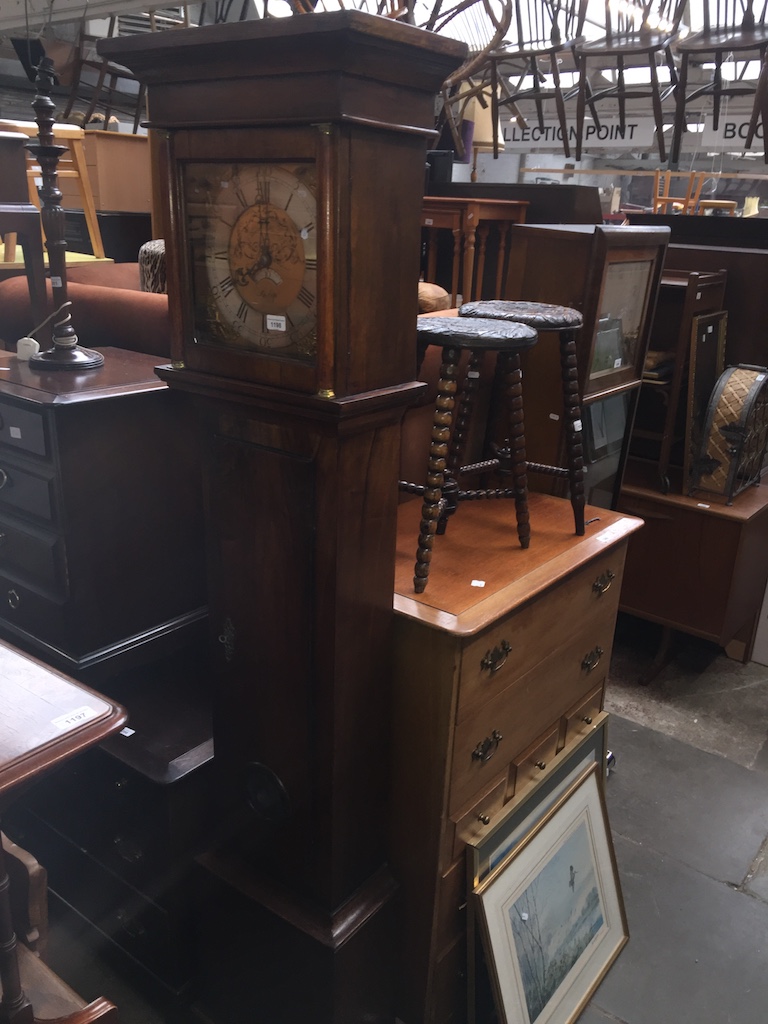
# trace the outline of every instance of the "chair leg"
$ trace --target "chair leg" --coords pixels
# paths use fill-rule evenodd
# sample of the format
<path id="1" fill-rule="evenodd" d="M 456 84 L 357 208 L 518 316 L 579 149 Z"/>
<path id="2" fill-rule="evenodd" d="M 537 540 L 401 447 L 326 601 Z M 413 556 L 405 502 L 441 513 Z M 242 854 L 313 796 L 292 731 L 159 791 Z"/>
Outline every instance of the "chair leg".
<path id="1" fill-rule="evenodd" d="M 521 548 L 528 549 L 530 542 L 530 522 L 528 504 L 527 465 L 526 460 L 521 363 L 519 353 L 508 353 L 502 356 L 502 370 L 504 377 L 505 398 L 509 417 L 511 458 L 511 470 L 514 484 L 517 531 Z"/>
<path id="2" fill-rule="evenodd" d="M 764 162 L 768 164 L 768 56 L 764 55 L 756 88 L 754 103 L 745 144 L 745 149 L 750 149 L 757 131 L 758 124 L 762 122 L 763 136 Z"/>
<path id="3" fill-rule="evenodd" d="M 584 120 L 586 101 L 586 94 L 588 86 L 586 75 L 586 58 L 577 58 L 577 62 L 579 73 L 579 82 L 577 100 L 576 137 L 576 149 L 575 158 L 577 162 L 581 160 L 582 146 L 583 142 Z"/>
<path id="4" fill-rule="evenodd" d="M 570 498 L 574 516 L 575 532 L 577 536 L 583 536 L 585 532 L 584 464 L 583 459 L 581 413 L 578 390 L 577 352 L 574 331 L 561 331 L 560 340 L 560 356 L 566 436 L 566 452 L 568 465 Z"/>
<path id="5" fill-rule="evenodd" d="M 652 97 L 652 103 L 656 128 L 657 143 L 660 162 L 664 163 L 666 159 L 666 152 L 663 133 L 663 122 L 662 105 L 656 63 L 654 54 L 650 54 L 649 59 Z"/>
<path id="6" fill-rule="evenodd" d="M 678 82 L 673 133 L 669 164 L 670 169 L 678 169 L 683 133 L 686 129 L 685 120 L 686 96 L 688 69 L 688 57 L 686 53 L 682 55 Z"/>
<path id="7" fill-rule="evenodd" d="M 414 588 L 416 593 L 423 593 L 427 585 L 434 539 L 440 517 L 442 493 L 446 475 L 448 450 L 457 385 L 460 349 L 450 346 L 444 347 L 434 415 L 426 483 L 424 491 L 414 577 Z"/>
<path id="8" fill-rule="evenodd" d="M 550 59 L 554 85 L 555 102 L 562 136 L 563 151 L 566 158 L 570 158 L 570 147 L 568 137 L 568 130 L 564 99 L 561 88 L 557 56 L 552 54 Z"/>

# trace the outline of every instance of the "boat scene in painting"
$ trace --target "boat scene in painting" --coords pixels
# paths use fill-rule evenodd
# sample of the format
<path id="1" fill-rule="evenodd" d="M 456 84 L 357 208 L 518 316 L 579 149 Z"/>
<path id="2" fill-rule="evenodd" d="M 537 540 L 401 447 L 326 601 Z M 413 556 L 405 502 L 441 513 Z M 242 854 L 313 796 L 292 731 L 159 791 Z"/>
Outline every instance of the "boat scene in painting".
<path id="1" fill-rule="evenodd" d="M 587 821 L 583 818 L 553 855 L 541 865 L 537 873 L 524 890 L 507 908 L 530 1024 L 534 1024 L 604 924 L 604 915 Z"/>

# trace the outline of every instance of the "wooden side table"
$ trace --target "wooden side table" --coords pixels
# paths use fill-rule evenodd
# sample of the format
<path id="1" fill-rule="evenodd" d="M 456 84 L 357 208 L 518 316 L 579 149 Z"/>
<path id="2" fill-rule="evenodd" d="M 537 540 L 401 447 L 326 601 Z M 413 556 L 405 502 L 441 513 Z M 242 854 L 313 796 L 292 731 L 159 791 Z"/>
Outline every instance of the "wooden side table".
<path id="1" fill-rule="evenodd" d="M 119 729 L 128 717 L 122 707 L 4 643 L 0 643 L 0 677 L 3 681 L 4 710 L 0 722 L 0 812 L 18 796 L 20 789 L 75 755 L 97 744 Z M 35 1020 L 33 1009 L 22 987 L 17 946 L 10 915 L 9 882 L 2 849 L 0 845 L 0 982 L 2 989 L 0 1020 L 5 1024 L 31 1024 Z M 104 1011 L 93 1015 L 66 1017 L 66 1021 L 105 1019 L 107 1014 L 114 1016 L 114 1008 L 104 1000 L 97 1000 L 98 1008 L 90 1003 L 89 1014 L 95 1009 Z"/>
<path id="2" fill-rule="evenodd" d="M 496 226 L 499 233 L 499 247 L 496 270 L 495 298 L 501 297 L 510 225 L 525 223 L 527 202 L 517 200 L 485 199 L 425 196 L 423 200 L 422 225 L 437 228 L 450 226 L 456 239 L 456 220 L 450 220 L 451 214 L 459 215 L 462 249 L 462 270 L 461 287 L 464 301 L 480 299 L 484 274 L 487 240 L 492 225 Z M 458 248 L 455 243 L 454 251 L 452 291 L 454 304 L 457 278 Z"/>

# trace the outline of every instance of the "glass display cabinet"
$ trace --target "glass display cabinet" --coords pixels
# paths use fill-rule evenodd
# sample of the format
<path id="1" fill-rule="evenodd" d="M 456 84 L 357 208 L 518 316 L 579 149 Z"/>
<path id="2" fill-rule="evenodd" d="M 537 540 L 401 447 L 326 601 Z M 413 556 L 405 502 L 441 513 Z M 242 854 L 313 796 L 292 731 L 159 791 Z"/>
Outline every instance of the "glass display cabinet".
<path id="1" fill-rule="evenodd" d="M 593 225 L 525 225 L 513 226 L 509 269 L 503 298 L 555 303 L 578 309 L 583 315 L 583 327 L 577 335 L 578 377 L 583 419 L 587 502 L 604 507 L 616 507 L 659 286 L 670 228 Z M 543 333 L 537 345 L 524 356 L 526 452 L 530 461 L 546 463 L 562 462 L 564 443 L 562 416 L 559 407 L 558 345 Z M 553 490 L 563 486 L 556 478 L 535 479 L 534 486 Z"/>

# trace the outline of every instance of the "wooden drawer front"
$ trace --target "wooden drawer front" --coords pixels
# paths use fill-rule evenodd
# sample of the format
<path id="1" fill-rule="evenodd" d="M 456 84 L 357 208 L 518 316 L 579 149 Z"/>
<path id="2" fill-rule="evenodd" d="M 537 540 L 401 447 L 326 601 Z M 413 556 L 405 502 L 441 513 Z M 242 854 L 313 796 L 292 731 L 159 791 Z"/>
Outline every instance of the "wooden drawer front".
<path id="1" fill-rule="evenodd" d="M 507 785 L 506 775 L 500 779 L 487 794 L 482 797 L 468 812 L 459 817 L 452 832 L 453 841 L 450 852 L 450 857 L 452 861 L 462 856 L 467 843 L 481 835 L 490 826 L 491 822 L 504 803 Z"/>
<path id="2" fill-rule="evenodd" d="M 437 909 L 436 924 L 436 946 L 438 957 L 447 950 L 466 933 L 467 921 L 466 880 L 466 865 L 462 858 L 440 879 L 436 904 Z"/>
<path id="3" fill-rule="evenodd" d="M 554 728 L 514 759 L 510 771 L 508 797 L 534 786 L 546 775 L 547 769 L 551 769 L 552 763 L 557 751 L 560 732 L 559 722 Z"/>
<path id="4" fill-rule="evenodd" d="M 453 814 L 467 806 L 477 793 L 490 785 L 499 771 L 503 771 L 529 742 L 531 735 L 542 735 L 581 698 L 602 684 L 608 669 L 615 624 L 613 615 L 608 615 L 587 633 L 578 635 L 556 650 L 530 672 L 515 681 L 493 700 L 470 714 L 456 727 L 452 765 L 449 813 Z"/>
<path id="5" fill-rule="evenodd" d="M 49 521 L 53 518 L 54 500 L 53 492 L 54 482 L 51 478 L 38 475 L 0 458 L 0 504 L 9 509 L 28 513 Z"/>
<path id="6" fill-rule="evenodd" d="M 6 402 L 0 402 L 0 444 L 19 450 L 42 456 L 48 456 L 48 448 L 44 420 L 41 413 Z"/>
<path id="7" fill-rule="evenodd" d="M 68 635 L 68 619 L 66 603 L 44 596 L 30 587 L 25 586 L 0 573 L 0 617 L 12 627 L 34 636 L 44 642 L 61 647 Z"/>
<path id="8" fill-rule="evenodd" d="M 65 575 L 61 570 L 63 566 L 63 541 L 54 535 L 22 529 L 0 518 L 0 570 L 19 573 L 49 586 L 56 586 Z"/>
<path id="9" fill-rule="evenodd" d="M 615 618 L 618 608 L 626 544 L 622 544 L 575 574 L 558 587 L 467 642 L 462 657 L 457 722 L 497 695 L 515 679 L 527 673 L 552 649 L 553 635 L 561 642 L 603 620 Z"/>
<path id="10" fill-rule="evenodd" d="M 560 740 L 559 749 L 574 743 L 582 736 L 589 732 L 601 714 L 603 702 L 603 687 L 599 686 L 586 699 L 580 702 L 567 712 L 563 717 L 564 728 Z"/>

